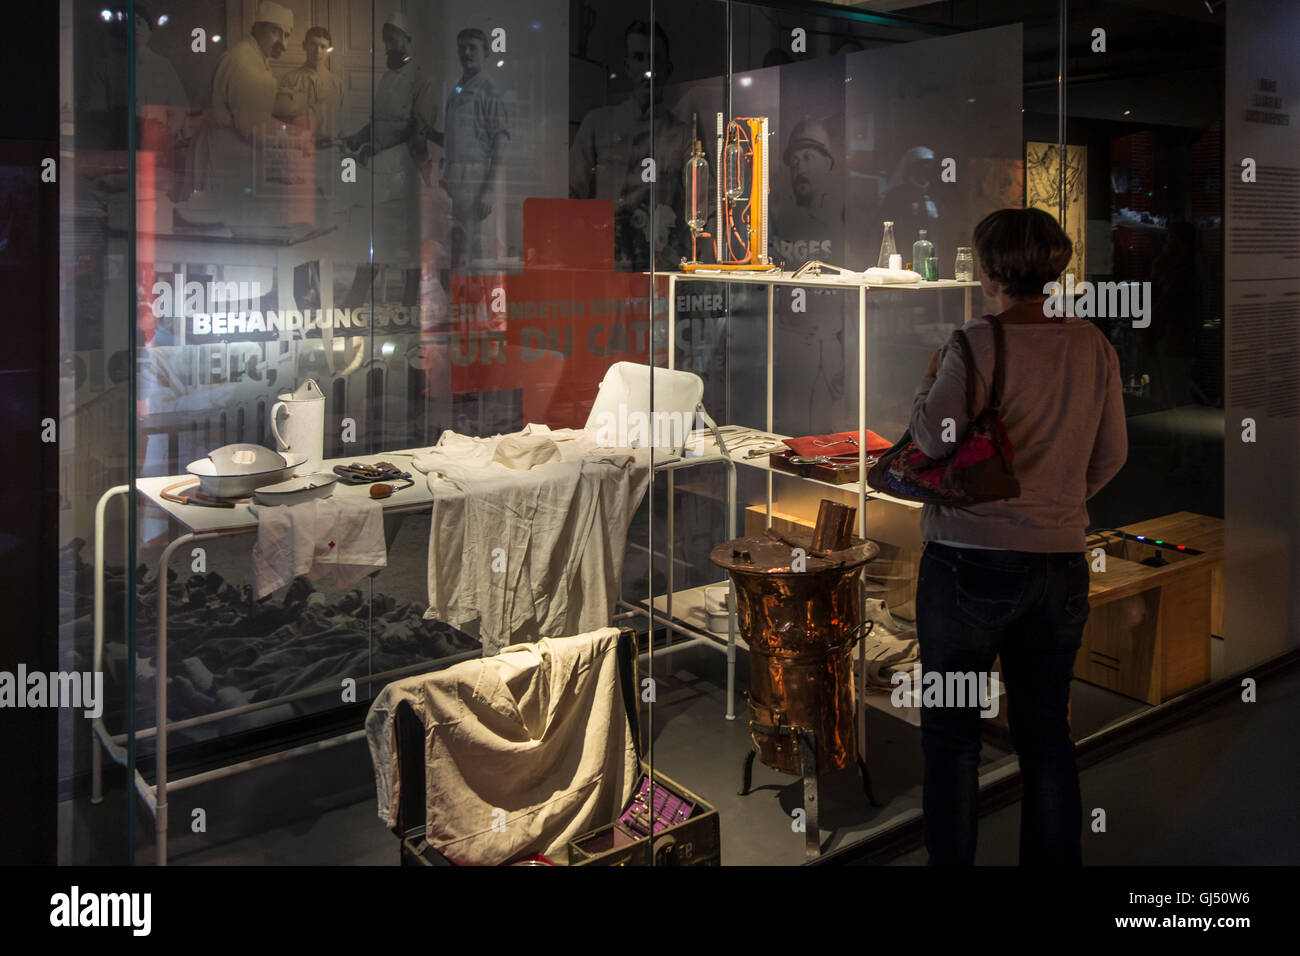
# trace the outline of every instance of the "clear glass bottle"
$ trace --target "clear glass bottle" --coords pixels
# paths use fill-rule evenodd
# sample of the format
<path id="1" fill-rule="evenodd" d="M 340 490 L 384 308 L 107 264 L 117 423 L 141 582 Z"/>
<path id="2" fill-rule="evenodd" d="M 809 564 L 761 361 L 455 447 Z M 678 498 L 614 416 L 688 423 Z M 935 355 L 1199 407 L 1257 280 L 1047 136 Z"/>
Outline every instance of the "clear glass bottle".
<path id="1" fill-rule="evenodd" d="M 920 230 L 918 239 L 913 245 L 913 254 L 912 259 L 914 271 L 918 272 L 924 280 L 931 281 L 938 280 L 937 267 L 932 267 L 930 261 L 935 255 L 934 245 L 927 238 L 927 230 Z"/>
<path id="2" fill-rule="evenodd" d="M 724 143 L 722 181 L 724 193 L 727 199 L 734 200 L 741 198 L 744 194 L 749 172 L 747 159 L 741 144 L 742 130 L 740 124 L 733 120 L 727 126 Z"/>
<path id="3" fill-rule="evenodd" d="M 883 269 L 890 268 L 890 257 L 897 254 L 893 230 L 894 221 L 884 221 L 882 240 L 877 266 Z"/>
<path id="4" fill-rule="evenodd" d="M 684 181 L 686 204 L 686 220 L 691 233 L 697 237 L 704 231 L 707 225 L 710 204 L 709 181 L 709 166 L 700 141 L 696 140 L 684 170 Z"/>
<path id="5" fill-rule="evenodd" d="M 954 277 L 957 281 L 968 282 L 974 280 L 974 268 L 972 251 L 971 247 L 958 247 L 955 262 Z"/>

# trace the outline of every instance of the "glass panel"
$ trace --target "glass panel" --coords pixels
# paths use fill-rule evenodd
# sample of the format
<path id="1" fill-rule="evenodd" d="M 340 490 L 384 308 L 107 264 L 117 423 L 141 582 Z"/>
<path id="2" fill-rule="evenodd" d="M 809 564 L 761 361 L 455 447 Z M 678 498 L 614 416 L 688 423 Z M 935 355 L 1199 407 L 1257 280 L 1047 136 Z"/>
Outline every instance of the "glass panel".
<path id="1" fill-rule="evenodd" d="M 1300 92 L 1294 56 L 1286 52 L 1286 39 L 1300 30 L 1300 12 L 1292 5 L 1273 2 L 1232 10 L 1220 6 L 1216 26 L 1226 21 L 1224 123 L 1225 242 L 1223 246 L 1223 373 L 1225 513 L 1229 528 L 1222 582 L 1222 634 L 1225 640 L 1222 674 L 1236 674 L 1297 645 L 1296 560 L 1299 524 L 1294 495 L 1281 490 L 1294 486 L 1299 465 L 1293 443 L 1286 441 L 1297 415 L 1296 306 L 1300 277 L 1296 245 L 1298 155 L 1296 125 L 1288 111 Z M 1264 452 L 1270 465 L 1261 471 L 1255 452 Z M 1213 343 L 1214 329 L 1201 328 Z M 1205 363 L 1203 347 L 1196 357 Z M 1203 372 L 1192 381 L 1205 381 Z"/>
<path id="2" fill-rule="evenodd" d="M 1284 441 L 1271 450 L 1268 480 L 1254 466 L 1260 445 L 1288 429 L 1295 416 L 1294 297 L 1297 285 L 1291 227 L 1295 142 L 1283 105 L 1296 73 L 1282 42 L 1295 11 L 1284 5 L 1206 5 L 1158 11 L 1143 3 L 1113 3 L 1102 35 L 1088 10 L 1071 10 L 1068 138 L 1078 171 L 1066 196 L 1074 230 L 1084 230 L 1085 259 L 1071 264 L 1097 295 L 1090 316 L 1115 345 L 1123 370 L 1129 441 L 1128 461 L 1120 475 L 1089 504 L 1094 524 L 1143 534 L 1146 541 L 1106 546 L 1111 556 L 1163 567 L 1174 581 L 1113 603 L 1093 597 L 1094 615 L 1081 655 L 1079 677 L 1117 692 L 1141 710 L 1215 679 L 1228 677 L 1294 646 L 1295 598 L 1284 582 L 1295 559 L 1294 510 L 1271 492 L 1296 471 L 1292 444 Z M 1143 52 L 1140 58 L 1100 51 L 1099 44 Z"/>
<path id="3" fill-rule="evenodd" d="M 573 637 L 612 623 L 639 633 L 638 753 L 651 770 L 719 810 L 723 862 L 798 864 L 897 830 L 921 807 L 920 712 L 894 676 L 914 673 L 920 509 L 861 490 L 856 449 L 820 462 L 789 463 L 782 440 L 866 431 L 891 443 L 909 426 L 916 383 L 954 328 L 999 307 L 975 282 L 957 282 L 975 223 L 995 208 L 1032 206 L 1055 215 L 1075 242 L 1064 291 L 1115 347 L 1122 371 L 1129 451 L 1125 469 L 1089 503 L 1092 610 L 1070 693 L 1075 741 L 1294 646 L 1296 607 L 1281 573 L 1295 558 L 1295 516 L 1269 491 L 1296 471 L 1288 436 L 1294 402 L 1294 135 L 1284 117 L 1293 94 L 1284 4 L 1018 3 L 869 3 L 843 10 L 710 0 L 623 4 L 608 0 L 283 0 L 184 0 L 167 9 L 74 1 L 64 5 L 60 181 L 60 657 L 105 675 L 101 722 L 60 711 L 61 861 L 236 862 L 264 852 L 256 836 L 299 817 L 308 800 L 344 808 L 371 779 L 364 742 L 351 738 L 383 686 L 548 637 Z M 875 630 L 817 677 L 841 696 L 806 689 L 758 623 L 734 632 L 725 542 L 767 534 L 794 566 L 825 503 L 855 509 L 851 525 L 878 549 L 857 593 Z M 275 561 L 273 507 L 214 477 L 226 445 L 258 446 L 286 470 L 338 479 L 329 501 L 378 502 L 342 542 L 353 558 Z M 979 768 L 985 786 L 1017 771 L 1003 696 L 983 729 Z M 819 819 L 810 819 L 792 723 L 801 706 L 818 713 Z M 128 786 L 138 763 L 145 785 L 217 771 L 169 795 L 166 845 Z M 917 288 L 862 290 L 855 276 L 873 267 L 911 269 L 925 277 Z M 30 158 L 19 156 L 3 173 L 20 207 L 34 194 Z M 346 465 L 395 465 L 377 496 Z M 289 763 L 242 772 L 241 760 L 302 746 Z M 1108 598 L 1117 571 L 1148 576 L 1139 592 Z M 0 264 L 23 270 L 21 244 L 7 244 Z M 531 454 L 563 467 L 542 482 Z"/>
<path id="4" fill-rule="evenodd" d="M 1068 109 L 1065 152 L 1046 156 L 1029 173 L 1031 183 L 1044 182 L 1076 250 L 1062 282 L 1073 295 L 1073 312 L 1099 326 L 1117 351 L 1123 383 L 1128 440 L 1127 461 L 1120 473 L 1087 504 L 1092 527 L 1092 610 L 1076 663 L 1070 722 L 1077 740 L 1208 681 L 1221 670 L 1222 652 L 1222 591 L 1219 574 L 1205 565 L 1223 560 L 1223 196 L 1223 20 L 1204 6 L 1157 12 L 1145 4 L 1112 4 L 1104 23 L 1082 8 L 1071 7 L 1066 98 Z M 1121 579 L 1130 585 L 1135 574 L 1144 584 L 1139 592 L 1113 598 Z M 1209 551 L 1200 558 L 1187 549 Z"/>
<path id="5" fill-rule="evenodd" d="M 730 50 L 718 53 L 716 71 L 731 80 L 721 89 L 710 79 L 679 99 L 678 120 L 693 112 L 713 177 L 721 167 L 725 183 L 706 224 L 711 239 L 743 205 L 728 203 L 728 157 L 710 116 L 751 117 L 766 159 L 769 194 L 765 211 L 768 236 L 757 252 L 789 272 L 814 261 L 858 272 L 877 265 L 884 219 L 891 220 L 904 267 L 923 228 L 938 254 L 938 276 L 949 284 L 908 292 L 871 291 L 862 319 L 857 286 L 816 280 L 775 285 L 770 292 L 759 276 L 677 275 L 672 300 L 675 361 L 705 378 L 705 402 L 732 444 L 739 474 L 739 534 L 808 535 L 823 499 L 861 509 L 857 486 L 813 482 L 769 469 L 766 448 L 781 438 L 857 431 L 860 413 L 869 429 L 893 441 L 907 426 L 911 395 L 931 353 L 983 303 L 981 292 L 954 284 L 955 256 L 982 214 L 1024 201 L 1024 141 L 1056 136 L 1055 99 L 1038 92 L 1055 74 L 1056 5 L 1044 3 L 1024 26 L 968 22 L 949 16 L 942 26 L 906 23 L 892 17 L 830 17 L 742 4 L 730 6 Z M 732 721 L 727 720 L 726 612 L 708 616 L 709 586 L 727 579 L 709 556 L 727 538 L 720 479 L 676 477 L 672 575 L 665 555 L 663 585 L 673 591 L 671 629 L 705 639 L 668 655 L 655 685 L 663 695 L 653 723 L 657 755 L 665 772 L 715 803 L 722 815 L 723 859 L 729 863 L 801 863 L 810 857 L 801 815 L 804 799 L 791 737 L 765 726 L 811 701 L 767 699 L 780 692 L 765 635 L 736 658 Z M 920 802 L 919 719 L 892 703 L 888 668 L 879 668 L 883 686 L 867 692 L 861 716 L 845 682 L 846 699 L 817 703 L 827 738 L 819 757 L 840 769 L 822 775 L 820 850 L 841 848 L 896 824 Z M 920 541 L 916 510 L 897 502 L 865 501 L 866 534 L 882 552 L 866 571 L 867 609 L 898 637 L 914 635 L 914 590 Z M 851 742 L 860 719 L 878 807 L 868 802 Z M 737 795 L 747 751 L 759 748 L 751 788 L 778 790 L 780 809 L 756 793 Z M 986 767 L 1000 767 L 1011 750 L 1004 728 L 986 747 Z M 674 7 L 657 4 L 656 15 L 667 31 L 673 26 Z M 797 679 L 787 673 L 785 687 L 797 697 Z M 699 260 L 718 262 L 710 242 Z M 708 75 L 707 59 L 694 72 Z"/>
<path id="6" fill-rule="evenodd" d="M 128 229 L 133 197 L 147 206 L 149 194 L 133 189 L 128 139 L 148 135 L 155 117 L 141 112 L 132 126 L 129 109 L 128 65 L 131 36 L 129 12 L 124 4 L 65 4 L 61 25 L 65 53 L 79 52 L 76 64 L 67 56 L 61 72 L 60 217 L 60 349 L 59 420 L 60 552 L 59 661 L 89 675 L 101 671 L 100 714 L 87 720 L 82 710 L 63 708 L 59 714 L 59 776 L 66 799 L 60 816 L 59 861 L 70 863 L 128 863 L 133 804 L 130 700 L 134 691 L 128 592 L 134 550 L 130 512 L 132 388 L 131 288 L 133 284 Z M 94 744 L 97 730 L 110 739 L 112 760 Z M 23 184 L 13 192 L 21 209 Z"/>

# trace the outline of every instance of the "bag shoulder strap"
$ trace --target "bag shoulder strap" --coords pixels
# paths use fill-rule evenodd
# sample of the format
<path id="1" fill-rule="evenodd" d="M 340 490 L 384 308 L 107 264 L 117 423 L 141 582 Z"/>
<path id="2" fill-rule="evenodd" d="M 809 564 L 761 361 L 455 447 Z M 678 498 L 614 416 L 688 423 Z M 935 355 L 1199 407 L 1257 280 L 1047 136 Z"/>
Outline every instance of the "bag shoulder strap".
<path id="1" fill-rule="evenodd" d="M 968 421 L 973 421 L 976 415 L 975 400 L 975 382 L 976 368 L 974 355 L 967 336 L 963 330 L 959 329 L 953 334 L 962 352 L 966 372 L 965 376 L 966 384 L 966 407 Z"/>
<path id="2" fill-rule="evenodd" d="M 991 385 L 985 406 L 1000 414 L 1004 380 L 1004 361 L 1005 343 L 1003 326 L 992 314 L 984 316 L 992 327 L 994 340 L 994 366 Z M 977 413 L 975 405 L 975 379 L 978 369 L 968 338 L 963 330 L 957 329 L 955 335 L 961 349 L 966 367 L 966 395 L 968 419 L 973 421 Z"/>
<path id="3" fill-rule="evenodd" d="M 987 405 L 1000 415 L 1004 388 L 1005 366 L 1005 341 L 1003 325 L 996 316 L 990 315 L 985 317 L 992 327 L 994 340 L 994 366 L 990 396 Z"/>

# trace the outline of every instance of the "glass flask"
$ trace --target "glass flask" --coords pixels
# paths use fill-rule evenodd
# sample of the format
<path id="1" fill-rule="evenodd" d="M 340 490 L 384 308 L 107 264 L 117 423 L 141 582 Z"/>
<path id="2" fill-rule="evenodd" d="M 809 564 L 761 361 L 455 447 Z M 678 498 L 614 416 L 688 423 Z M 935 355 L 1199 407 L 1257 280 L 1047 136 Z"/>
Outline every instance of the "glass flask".
<path id="1" fill-rule="evenodd" d="M 890 257 L 897 254 L 893 230 L 894 221 L 884 221 L 882 241 L 877 266 L 883 269 L 890 268 Z"/>
<path id="2" fill-rule="evenodd" d="M 684 180 L 687 224 L 693 235 L 698 237 L 706 228 L 709 212 L 710 199 L 709 190 L 709 167 L 700 141 L 696 140 L 684 170 Z"/>

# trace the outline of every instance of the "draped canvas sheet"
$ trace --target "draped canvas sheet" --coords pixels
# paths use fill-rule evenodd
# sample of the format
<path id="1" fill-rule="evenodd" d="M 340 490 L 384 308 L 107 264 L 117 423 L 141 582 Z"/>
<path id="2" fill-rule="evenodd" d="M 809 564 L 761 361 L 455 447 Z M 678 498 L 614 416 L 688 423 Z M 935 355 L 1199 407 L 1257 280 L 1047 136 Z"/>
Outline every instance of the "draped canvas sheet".
<path id="1" fill-rule="evenodd" d="M 493 865 L 540 851 L 555 859 L 569 840 L 613 820 L 631 798 L 640 769 L 620 683 L 617 628 L 604 628 L 590 633 L 512 646 L 501 653 L 389 684 L 373 702 L 365 722 L 376 777 L 379 816 L 390 828 L 396 825 L 402 784 L 395 749 L 395 714 L 400 703 L 408 701 L 424 730 L 426 814 L 426 840 L 457 863 Z"/>
<path id="2" fill-rule="evenodd" d="M 517 435 L 474 438 L 447 432 L 436 446 L 414 459 L 414 466 L 425 474 L 434 497 L 428 559 L 429 617 L 459 627 L 476 622 L 485 654 L 492 654 L 513 642 L 588 631 L 609 624 L 619 597 L 628 526 L 649 484 L 648 449 L 618 449 L 599 446 L 591 433 L 576 429 L 553 430 L 532 424 Z M 539 445 L 555 444 L 550 454 L 540 453 Z"/>

